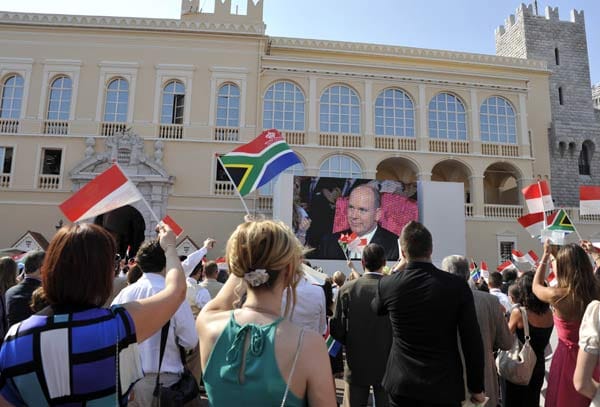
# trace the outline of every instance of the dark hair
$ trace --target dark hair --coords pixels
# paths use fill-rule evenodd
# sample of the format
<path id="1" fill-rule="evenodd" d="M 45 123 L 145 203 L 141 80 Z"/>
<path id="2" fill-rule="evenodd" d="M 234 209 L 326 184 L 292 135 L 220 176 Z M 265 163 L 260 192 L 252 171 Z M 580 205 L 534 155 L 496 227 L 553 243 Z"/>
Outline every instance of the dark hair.
<path id="1" fill-rule="evenodd" d="M 324 291 L 326 307 L 326 316 L 329 317 L 333 315 L 333 306 L 334 300 L 333 296 L 332 283 L 330 278 L 326 278 L 323 283 L 322 287 Z"/>
<path id="2" fill-rule="evenodd" d="M 144 273 L 160 273 L 166 268 L 166 259 L 165 254 L 158 240 L 151 240 L 153 241 L 148 241 L 142 244 L 136 255 L 136 263 Z"/>
<path id="3" fill-rule="evenodd" d="M 503 278 L 500 272 L 495 271 L 490 273 L 488 281 L 488 286 L 492 288 L 499 288 L 502 286 L 502 282 Z"/>
<path id="4" fill-rule="evenodd" d="M 432 236 L 428 229 L 421 223 L 415 221 L 411 221 L 405 225 L 401 233 L 400 238 L 401 246 L 409 259 L 430 257 L 433 247 L 432 240 Z"/>
<path id="5" fill-rule="evenodd" d="M 140 267 L 136 264 L 132 266 L 131 266 L 128 272 L 127 273 L 127 283 L 130 285 L 136 282 L 143 274 L 143 273 Z"/>
<path id="6" fill-rule="evenodd" d="M 217 277 L 219 271 L 217 263 L 213 261 L 210 261 L 204 266 L 205 272 L 206 277 L 216 278 L 216 275 Z"/>
<path id="7" fill-rule="evenodd" d="M 16 284 L 17 270 L 18 267 L 16 262 L 10 257 L 7 256 L 0 258 L 0 295 L 4 295 L 4 294 L 8 289 Z"/>
<path id="8" fill-rule="evenodd" d="M 523 274 L 516 282 L 519 292 L 518 302 L 528 310 L 540 315 L 546 313 L 549 309 L 549 304 L 542 301 L 534 294 L 532 288 L 534 276 L 534 272 L 528 271 Z"/>
<path id="9" fill-rule="evenodd" d="M 369 271 L 376 271 L 382 268 L 386 264 L 385 252 L 383 247 L 375 243 L 371 243 L 366 246 L 363 250 L 362 256 L 362 260 L 364 268 Z"/>
<path id="10" fill-rule="evenodd" d="M 205 269 L 204 265 L 201 260 L 194 268 L 191 273 L 189 277 L 196 276 L 198 273 L 201 277 Z"/>
<path id="11" fill-rule="evenodd" d="M 508 295 L 513 298 L 515 302 L 519 303 L 520 301 L 520 291 L 519 287 L 517 283 L 512 283 L 508 288 Z"/>
<path id="12" fill-rule="evenodd" d="M 30 251 L 26 256 L 24 260 L 24 273 L 28 274 L 36 272 L 41 266 L 43 262 L 45 255 L 45 251 Z"/>
<path id="13" fill-rule="evenodd" d="M 111 234 L 102 227 L 91 224 L 75 224 L 60 229 L 51 241 L 41 268 L 42 283 L 49 305 L 62 304 L 92 306 L 100 307 L 104 304 L 112 293 L 113 279 L 113 268 L 116 251 L 115 241 Z"/>
<path id="14" fill-rule="evenodd" d="M 505 283 L 510 283 L 515 282 L 518 276 L 517 271 L 511 268 L 512 269 L 507 269 L 503 270 L 502 275 L 502 281 Z"/>

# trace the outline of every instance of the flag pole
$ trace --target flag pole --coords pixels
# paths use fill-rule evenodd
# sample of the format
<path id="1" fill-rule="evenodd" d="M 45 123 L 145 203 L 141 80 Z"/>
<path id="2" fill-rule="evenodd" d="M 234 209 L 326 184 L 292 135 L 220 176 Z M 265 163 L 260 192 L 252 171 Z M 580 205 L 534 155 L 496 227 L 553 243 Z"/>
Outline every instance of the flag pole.
<path id="1" fill-rule="evenodd" d="M 538 180 L 537 182 L 539 191 L 540 193 L 540 197 L 542 201 L 543 222 L 543 228 L 545 229 L 547 226 L 547 220 L 546 211 L 543 198 L 543 194 L 540 181 Z"/>
<path id="2" fill-rule="evenodd" d="M 228 178 L 233 185 L 234 189 L 235 190 L 237 195 L 240 199 L 242 203 L 247 215 L 251 217 L 250 212 L 236 185 L 225 166 L 222 162 L 219 155 L 216 155 L 218 161 L 225 172 Z"/>

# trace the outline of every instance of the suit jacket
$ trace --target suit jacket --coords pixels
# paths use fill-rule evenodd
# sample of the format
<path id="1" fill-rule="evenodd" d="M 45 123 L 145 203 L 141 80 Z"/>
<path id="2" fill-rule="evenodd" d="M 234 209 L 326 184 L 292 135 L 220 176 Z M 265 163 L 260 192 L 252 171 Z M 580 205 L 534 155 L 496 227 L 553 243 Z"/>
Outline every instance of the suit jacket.
<path id="1" fill-rule="evenodd" d="M 7 290 L 5 296 L 7 317 L 9 326 L 22 321 L 34 314 L 30 307 L 31 298 L 34 290 L 41 286 L 41 281 L 34 278 L 26 278 L 23 281 Z"/>
<path id="2" fill-rule="evenodd" d="M 398 260 L 399 256 L 398 243 L 398 236 L 384 228 L 380 226 L 378 226 L 370 242 L 368 243 L 376 243 L 380 245 L 384 248 L 386 260 Z M 349 228 L 347 230 L 326 236 L 322 239 L 320 246 L 320 253 L 318 257 L 324 259 L 330 259 L 345 260 L 345 256 L 338 242 L 341 234 L 353 233 Z"/>
<path id="3" fill-rule="evenodd" d="M 460 403 L 464 398 L 463 369 L 456 336 L 458 330 L 461 340 L 467 374 L 467 386 L 472 393 L 484 391 L 484 360 L 482 340 L 475 310 L 473 295 L 465 281 L 456 276 L 437 269 L 433 264 L 424 262 L 410 262 L 405 270 L 380 280 L 377 294 L 372 304 L 374 310 L 380 315 L 389 314 L 393 333 L 393 342 L 382 385 L 390 395 L 433 403 Z"/>
<path id="4" fill-rule="evenodd" d="M 506 350 L 510 349 L 513 344 L 513 336 L 509 331 L 507 322 L 502 311 L 500 302 L 496 297 L 488 293 L 481 291 L 473 291 L 473 295 L 477 317 L 481 333 L 484 351 L 484 367 L 485 387 L 486 395 L 490 398 L 485 406 L 494 407 L 498 405 L 498 376 L 493 352 L 499 349 Z"/>
<path id="5" fill-rule="evenodd" d="M 330 332 L 333 337 L 344 344 L 346 348 L 346 363 L 344 371 L 344 378 L 349 384 L 368 385 L 380 384 L 384 375 L 392 340 L 392 332 L 389 318 L 385 316 L 377 316 L 370 305 L 377 292 L 377 288 L 381 275 L 368 273 L 357 279 L 346 283 L 339 289 L 334 314 L 330 321 Z"/>

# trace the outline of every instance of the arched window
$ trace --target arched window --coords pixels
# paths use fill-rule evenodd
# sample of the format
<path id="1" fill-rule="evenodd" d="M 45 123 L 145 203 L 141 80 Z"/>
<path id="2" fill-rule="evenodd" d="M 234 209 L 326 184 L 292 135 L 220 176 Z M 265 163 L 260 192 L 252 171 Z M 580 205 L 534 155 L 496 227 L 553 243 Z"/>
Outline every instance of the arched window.
<path id="1" fill-rule="evenodd" d="M 2 91 L 0 103 L 0 118 L 13 119 L 19 119 L 21 114 L 21 107 L 23 95 L 24 81 L 20 75 L 15 74 L 8 77 L 2 84 Z"/>
<path id="2" fill-rule="evenodd" d="M 274 184 L 279 177 L 279 175 L 258 189 L 260 195 L 265 196 L 269 196 L 273 195 L 273 190 Z M 298 163 L 288 168 L 282 173 L 291 174 L 296 176 L 300 176 L 304 175 L 305 169 L 303 163 Z"/>
<path id="3" fill-rule="evenodd" d="M 356 92 L 349 87 L 344 85 L 336 85 L 328 88 L 324 91 L 320 99 L 320 131 L 325 132 L 353 134 L 360 134 L 360 101 Z"/>
<path id="4" fill-rule="evenodd" d="M 320 165 L 319 176 L 326 177 L 351 178 L 358 178 L 362 177 L 362 170 L 358 162 L 349 156 L 343 155 L 333 155 L 327 159 Z"/>
<path id="5" fill-rule="evenodd" d="M 467 140 L 466 121 L 466 117 L 465 108 L 462 102 L 454 95 L 447 93 L 440 93 L 431 100 L 429 106 L 429 134 L 430 138 L 455 140 Z"/>
<path id="6" fill-rule="evenodd" d="M 582 145 L 578 161 L 579 167 L 579 175 L 591 175 L 591 160 L 593 152 L 593 145 L 590 141 L 585 141 Z"/>
<path id="7" fill-rule="evenodd" d="M 480 107 L 480 126 L 481 140 L 485 142 L 517 144 L 516 133 L 516 116 L 513 108 L 507 100 L 501 97 L 493 96 L 485 100 Z"/>
<path id="8" fill-rule="evenodd" d="M 67 121 L 70 117 L 70 112 L 72 92 L 72 80 L 67 76 L 60 76 L 52 81 L 50 88 L 49 100 L 47 114 L 47 120 Z"/>
<path id="9" fill-rule="evenodd" d="M 265 93 L 263 108 L 263 129 L 269 129 L 274 128 L 279 130 L 298 131 L 304 131 L 305 127 L 305 97 L 300 87 L 289 81 L 280 81 L 270 86 Z"/>
<path id="10" fill-rule="evenodd" d="M 239 127 L 240 113 L 240 91 L 238 86 L 234 84 L 228 83 L 220 87 L 218 94 L 217 115 L 216 125 L 220 127 Z"/>
<path id="11" fill-rule="evenodd" d="M 129 90 L 128 81 L 123 78 L 116 78 L 111 80 L 107 87 L 104 114 L 104 122 L 118 122 L 123 123 L 127 122 L 127 118 L 129 95 Z"/>
<path id="12" fill-rule="evenodd" d="M 185 87 L 182 82 L 175 80 L 171 80 L 164 86 L 163 91 L 162 106 L 160 123 L 165 124 L 182 124 L 183 122 L 185 95 Z"/>
<path id="13" fill-rule="evenodd" d="M 415 137 L 414 124 L 414 112 L 413 103 L 407 94 L 400 89 L 386 89 L 380 93 L 375 102 L 375 134 L 382 136 L 392 136 Z"/>

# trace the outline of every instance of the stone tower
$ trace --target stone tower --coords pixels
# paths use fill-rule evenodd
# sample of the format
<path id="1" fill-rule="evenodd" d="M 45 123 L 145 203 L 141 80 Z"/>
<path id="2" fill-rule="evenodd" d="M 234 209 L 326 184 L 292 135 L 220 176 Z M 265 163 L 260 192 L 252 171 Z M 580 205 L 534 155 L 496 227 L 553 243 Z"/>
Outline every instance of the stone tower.
<path id="1" fill-rule="evenodd" d="M 569 21 L 560 21 L 558 8 L 546 7 L 545 16 L 538 16 L 532 5 L 521 4 L 517 9 L 515 15 L 510 15 L 505 24 L 497 29 L 495 37 L 497 55 L 540 60 L 546 61 L 551 74 L 549 82 L 551 103 L 552 123 L 549 123 L 549 140 L 551 164 L 551 179 L 552 195 L 557 206 L 579 206 L 579 185 L 600 185 L 600 161 L 594 157 L 600 142 L 600 121 L 594 111 L 591 95 L 591 87 L 584 15 L 583 11 L 572 10 Z"/>

